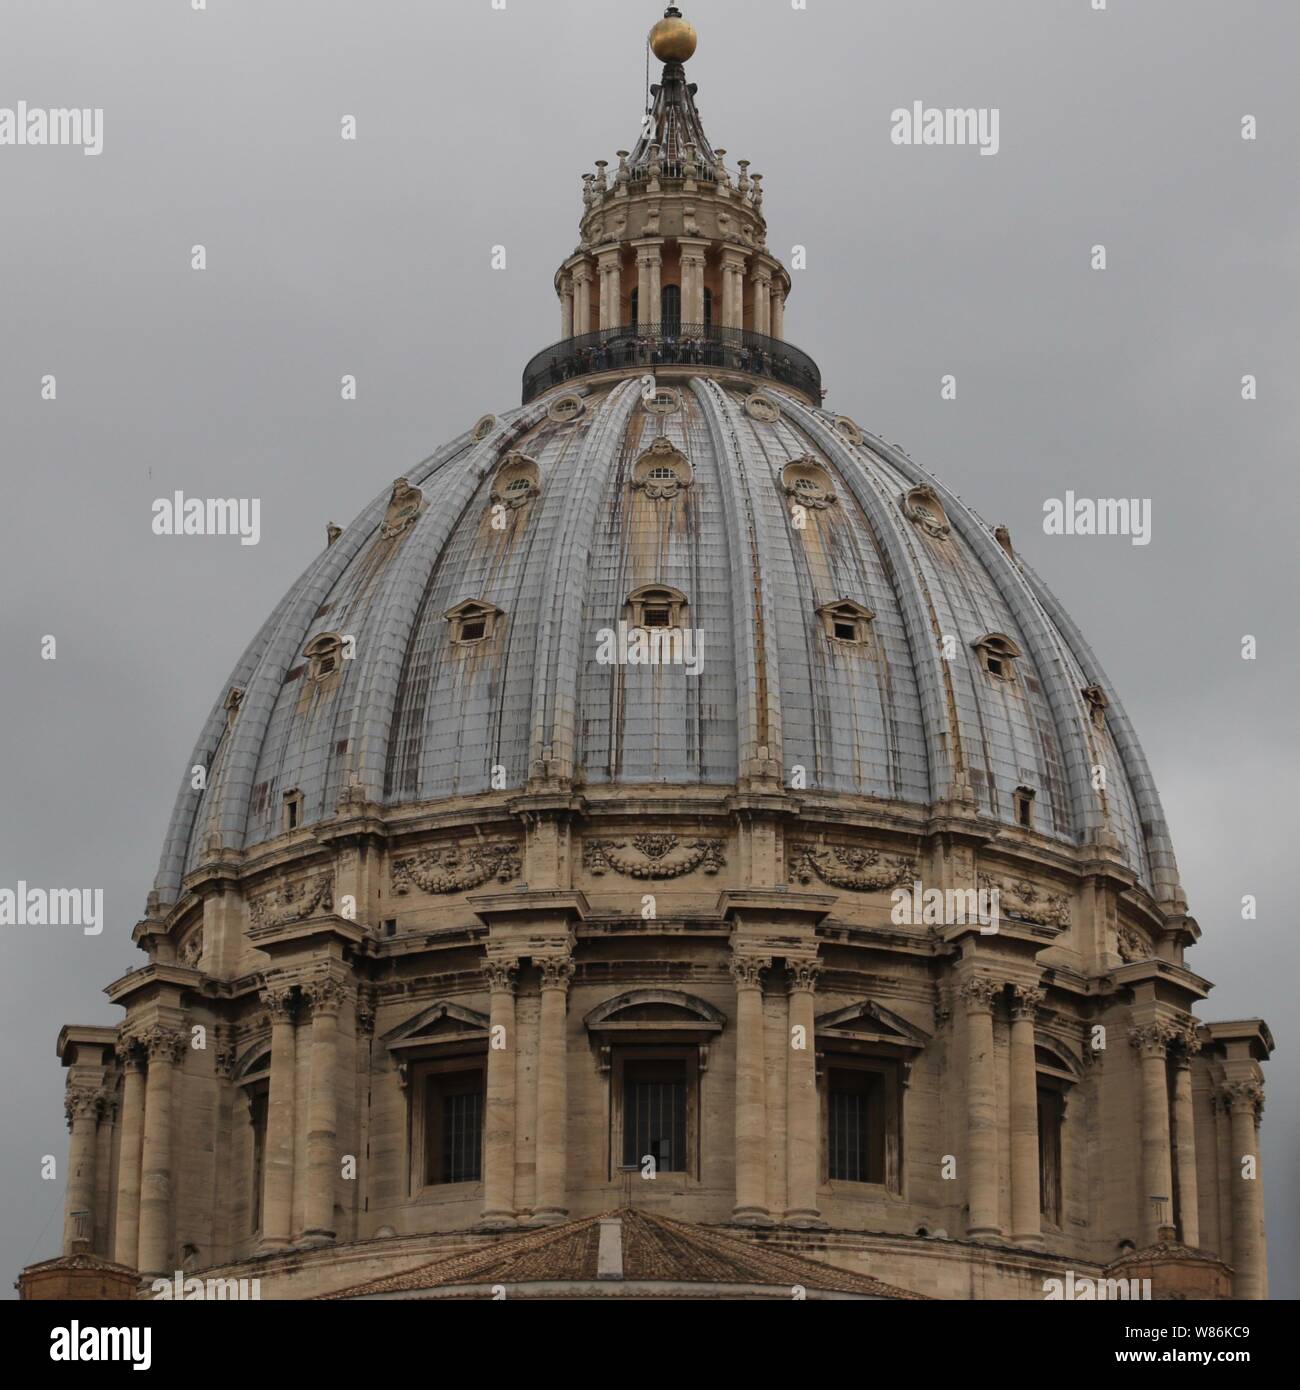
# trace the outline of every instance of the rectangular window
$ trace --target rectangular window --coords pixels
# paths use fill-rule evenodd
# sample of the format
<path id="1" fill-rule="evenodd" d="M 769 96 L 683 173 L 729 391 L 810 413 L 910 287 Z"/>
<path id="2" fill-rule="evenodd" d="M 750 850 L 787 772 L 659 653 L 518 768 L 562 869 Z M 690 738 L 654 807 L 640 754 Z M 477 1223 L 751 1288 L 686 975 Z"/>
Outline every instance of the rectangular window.
<path id="1" fill-rule="evenodd" d="M 1064 1111 L 1063 1098 L 1057 1090 L 1040 1087 L 1038 1091 L 1038 1124 L 1040 1180 L 1040 1210 L 1045 1219 L 1052 1225 L 1059 1226 L 1061 1219 L 1061 1166 L 1062 1152 L 1061 1135 Z"/>
<path id="2" fill-rule="evenodd" d="M 686 1144 L 687 1116 L 687 1088 L 684 1062 L 630 1062 L 624 1065 L 623 1134 L 623 1163 L 640 1167 L 648 1155 L 654 1157 L 656 1172 L 685 1172 L 689 1168 Z"/>
<path id="3" fill-rule="evenodd" d="M 845 1068 L 830 1070 L 828 1089 L 828 1127 L 829 1177 L 833 1180 L 883 1184 L 885 1180 L 886 1127 L 885 1104 L 885 1078 L 880 1073 L 866 1070 Z"/>
<path id="4" fill-rule="evenodd" d="M 482 1174 L 484 1075 L 480 1069 L 468 1072 L 430 1074 L 427 1079 L 425 1094 L 425 1167 L 424 1180 L 427 1185 L 479 1181 Z"/>

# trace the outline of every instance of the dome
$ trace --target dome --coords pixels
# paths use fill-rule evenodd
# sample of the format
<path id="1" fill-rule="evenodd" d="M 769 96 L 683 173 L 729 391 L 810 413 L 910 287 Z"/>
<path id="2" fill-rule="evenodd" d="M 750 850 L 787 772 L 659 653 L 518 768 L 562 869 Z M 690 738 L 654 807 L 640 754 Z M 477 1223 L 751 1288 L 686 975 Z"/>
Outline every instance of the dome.
<path id="1" fill-rule="evenodd" d="M 965 803 L 984 818 L 1066 847 L 1107 842 L 1157 901 L 1177 896 L 1176 871 L 1148 770 L 1122 710 L 1088 645 L 1007 539 L 899 449 L 777 384 L 726 382 L 682 368 L 658 371 L 659 392 L 647 402 L 642 377 L 553 388 L 522 408 L 479 421 L 389 487 L 320 555 L 277 607 L 222 687 L 190 762 L 208 767 L 207 790 L 183 782 L 155 887 L 167 902 L 209 850 L 246 850 L 282 834 L 284 797 L 298 797 L 295 827 L 328 822 L 344 798 L 398 807 L 449 799 L 509 796 L 541 782 L 573 784 L 595 798 L 635 785 L 700 788 L 772 786 L 811 803 L 832 796 L 865 811 L 887 807 L 928 816 L 945 802 Z M 647 590 L 673 595 L 672 631 L 689 639 L 675 661 L 636 663 L 637 595 Z"/>
<path id="2" fill-rule="evenodd" d="M 325 547 L 274 609 L 215 697 L 184 774 L 137 943 L 149 961 L 108 986 L 122 1022 L 61 1031 L 71 1138 L 64 1242 L 165 1280 L 186 1261 L 266 1279 L 275 1296 L 458 1296 L 490 1280 L 525 1296 L 574 1296 L 587 1278 L 627 1277 L 626 1296 L 661 1296 L 666 1286 L 758 1296 L 795 1281 L 829 1293 L 1043 1298 L 1046 1274 L 1105 1269 L 1120 1248 L 1210 1250 L 1232 1266 L 1236 1297 L 1267 1292 L 1260 1185 L 1235 1176 L 1256 1135 L 1271 1036 L 1261 1019 L 1204 1023 L 1193 1014 L 1210 985 L 1183 963 L 1196 938 L 1150 773 L 1118 697 L 1081 635 L 1012 542 L 907 454 L 827 403 L 820 367 L 785 334 L 791 274 L 767 245 L 763 176 L 709 142 L 679 60 L 667 60 L 634 146 L 584 174 L 578 243 L 554 274 L 561 335 L 524 367 L 520 406 L 450 426 L 455 437 L 383 487 L 350 527 L 328 526 Z M 827 1284 L 805 1281 L 806 1259 L 837 1266 Z"/>

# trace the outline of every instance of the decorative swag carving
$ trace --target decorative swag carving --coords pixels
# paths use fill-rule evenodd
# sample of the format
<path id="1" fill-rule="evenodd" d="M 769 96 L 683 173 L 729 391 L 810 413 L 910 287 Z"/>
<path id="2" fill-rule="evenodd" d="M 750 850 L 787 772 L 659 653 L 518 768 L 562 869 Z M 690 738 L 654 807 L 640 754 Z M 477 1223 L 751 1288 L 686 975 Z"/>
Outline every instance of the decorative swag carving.
<path id="1" fill-rule="evenodd" d="M 1069 896 L 1061 893 L 1050 893 L 1027 880 L 1010 878 L 997 878 L 981 872 L 978 877 L 980 889 L 998 892 L 1000 911 L 1009 917 L 1037 924 L 1066 927 L 1070 925 Z"/>
<path id="2" fill-rule="evenodd" d="M 324 874 L 295 884 L 283 883 L 250 901 L 250 915 L 255 924 L 262 926 L 275 926 L 310 917 L 318 910 L 328 912 L 333 910 L 333 887 L 331 874 Z"/>
<path id="3" fill-rule="evenodd" d="M 617 853 L 627 847 L 627 841 L 589 840 L 584 843 L 584 865 L 594 875 L 600 876 L 610 869 L 624 876 L 642 879 L 667 879 L 683 876 L 701 867 L 706 874 L 716 874 L 725 864 L 722 841 L 717 839 L 700 839 L 682 843 L 676 835 L 668 834 L 632 836 L 631 845 L 643 858 L 639 860 Z M 684 858 L 668 859 L 678 848 L 686 852 Z"/>
<path id="4" fill-rule="evenodd" d="M 876 891 L 909 884 L 915 878 L 916 862 L 899 855 L 884 860 L 879 850 L 838 845 L 808 844 L 795 845 L 789 861 L 789 880 L 805 885 L 819 879 L 833 886 L 858 891 Z"/>
<path id="5" fill-rule="evenodd" d="M 444 894 L 470 889 L 493 879 L 505 883 L 519 876 L 521 869 L 519 845 L 514 841 L 491 841 L 465 846 L 450 846 L 428 850 L 393 860 L 392 884 L 395 894 L 406 895 L 414 886 L 429 894 Z"/>

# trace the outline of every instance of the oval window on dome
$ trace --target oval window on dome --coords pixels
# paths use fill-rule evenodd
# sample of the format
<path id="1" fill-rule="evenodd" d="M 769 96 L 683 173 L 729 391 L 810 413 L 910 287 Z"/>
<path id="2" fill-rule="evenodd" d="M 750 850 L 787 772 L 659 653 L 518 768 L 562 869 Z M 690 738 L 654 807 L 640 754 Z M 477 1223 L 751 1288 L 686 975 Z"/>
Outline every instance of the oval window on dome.
<path id="1" fill-rule="evenodd" d="M 855 445 L 861 445 L 864 441 L 864 436 L 859 426 L 850 418 L 846 416 L 839 416 L 834 420 L 833 427 L 838 434 L 849 443 Z"/>
<path id="2" fill-rule="evenodd" d="M 515 509 L 523 507 L 540 494 L 540 473 L 535 461 L 518 451 L 511 451 L 503 460 L 497 472 L 490 495 L 491 506 Z"/>
<path id="3" fill-rule="evenodd" d="M 669 501 L 677 497 L 682 489 L 690 487 L 693 481 L 693 471 L 687 459 L 666 436 L 660 436 L 651 447 L 634 465 L 630 487 L 654 501 Z"/>
<path id="4" fill-rule="evenodd" d="M 548 417 L 553 421 L 560 423 L 569 423 L 579 418 L 585 410 L 585 402 L 582 397 L 575 394 L 567 394 L 552 402 L 548 410 Z"/>
<path id="5" fill-rule="evenodd" d="M 682 399 L 679 391 L 672 387 L 658 386 L 653 392 L 643 397 L 643 407 L 648 412 L 659 415 L 668 415 L 676 413 L 681 409 Z"/>
<path id="6" fill-rule="evenodd" d="M 764 423 L 775 423 L 780 417 L 780 407 L 772 397 L 765 394 L 756 392 L 748 396 L 745 402 L 745 411 L 751 418 Z"/>
<path id="7" fill-rule="evenodd" d="M 798 506 L 822 510 L 835 505 L 838 500 L 831 477 L 816 459 L 810 456 L 788 462 L 782 469 L 781 480 L 785 494 Z"/>
<path id="8" fill-rule="evenodd" d="M 927 534 L 936 539 L 948 538 L 951 529 L 942 503 L 934 489 L 927 485 L 920 485 L 909 490 L 902 500 L 902 507 L 906 516 Z"/>
<path id="9" fill-rule="evenodd" d="M 481 417 L 472 429 L 472 437 L 476 442 L 480 442 L 490 435 L 497 425 L 496 416 L 488 414 Z"/>

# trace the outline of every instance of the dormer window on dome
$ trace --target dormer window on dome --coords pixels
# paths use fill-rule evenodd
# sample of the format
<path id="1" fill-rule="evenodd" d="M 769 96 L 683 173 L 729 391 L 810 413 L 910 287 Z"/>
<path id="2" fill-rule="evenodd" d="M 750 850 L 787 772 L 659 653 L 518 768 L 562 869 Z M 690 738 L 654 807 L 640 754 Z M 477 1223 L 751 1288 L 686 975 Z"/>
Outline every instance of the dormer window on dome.
<path id="1" fill-rule="evenodd" d="M 687 459 L 666 436 L 660 436 L 634 465 L 631 486 L 652 501 L 673 500 L 684 489 L 690 487 L 693 481 L 693 471 Z"/>
<path id="2" fill-rule="evenodd" d="M 340 668 L 343 660 L 343 639 L 338 633 L 322 633 L 310 641 L 303 651 L 308 663 L 307 677 L 309 681 L 324 681 L 335 675 Z"/>
<path id="3" fill-rule="evenodd" d="M 466 600 L 448 610 L 445 616 L 451 625 L 452 630 L 451 639 L 453 643 L 465 646 L 474 645 L 488 640 L 493 636 L 498 621 L 504 617 L 502 610 L 486 602 Z"/>
<path id="4" fill-rule="evenodd" d="M 951 529 L 943 505 L 934 489 L 923 484 L 909 490 L 903 499 L 902 504 L 904 514 L 927 534 L 936 539 L 948 538 Z"/>
<path id="5" fill-rule="evenodd" d="M 817 510 L 824 510 L 836 504 L 838 500 L 830 476 L 814 457 L 806 456 L 787 463 L 782 470 L 781 479 L 784 492 L 796 505 Z"/>
<path id="6" fill-rule="evenodd" d="M 1015 663 L 1023 655 L 1017 644 L 1004 634 L 994 633 L 982 638 L 974 646 L 980 657 L 981 663 L 988 674 L 998 679 L 1009 682 L 1015 680 Z"/>
<path id="7" fill-rule="evenodd" d="M 869 626 L 875 614 L 869 609 L 849 599 L 842 599 L 832 603 L 820 606 L 816 611 L 822 620 L 826 636 L 834 642 L 848 644 L 865 645 L 869 637 Z"/>
<path id="8" fill-rule="evenodd" d="M 505 456 L 497 472 L 490 495 L 491 505 L 517 509 L 524 506 L 540 494 L 539 471 L 536 461 L 517 451 L 512 451 Z"/>
<path id="9" fill-rule="evenodd" d="M 1016 823 L 1023 828 L 1030 829 L 1034 828 L 1034 805 L 1036 794 L 1033 789 L 1023 786 L 1018 786 L 1015 792 L 1015 801 Z"/>
<path id="10" fill-rule="evenodd" d="M 631 627 L 650 629 L 673 629 L 682 627 L 687 603 L 686 596 L 677 590 L 666 586 L 646 586 L 633 592 L 627 599 L 627 619 Z"/>

